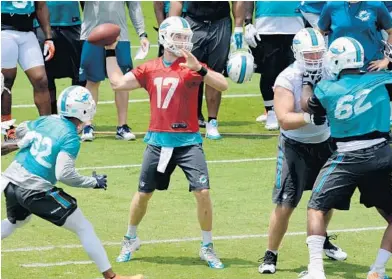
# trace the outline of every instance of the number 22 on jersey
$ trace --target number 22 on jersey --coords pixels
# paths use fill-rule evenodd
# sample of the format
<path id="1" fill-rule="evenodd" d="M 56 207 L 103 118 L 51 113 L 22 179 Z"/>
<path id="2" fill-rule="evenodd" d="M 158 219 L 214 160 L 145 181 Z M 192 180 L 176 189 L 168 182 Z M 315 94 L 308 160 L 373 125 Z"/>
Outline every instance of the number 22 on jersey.
<path id="1" fill-rule="evenodd" d="M 164 78 L 162 77 L 158 77 L 154 79 L 154 85 L 156 86 L 157 96 L 157 108 L 163 109 L 167 109 L 172 98 L 174 94 L 179 82 L 179 78 L 168 77 Z M 170 85 L 170 87 L 167 92 L 166 96 L 162 104 L 162 88 L 163 86 L 167 86 Z"/>

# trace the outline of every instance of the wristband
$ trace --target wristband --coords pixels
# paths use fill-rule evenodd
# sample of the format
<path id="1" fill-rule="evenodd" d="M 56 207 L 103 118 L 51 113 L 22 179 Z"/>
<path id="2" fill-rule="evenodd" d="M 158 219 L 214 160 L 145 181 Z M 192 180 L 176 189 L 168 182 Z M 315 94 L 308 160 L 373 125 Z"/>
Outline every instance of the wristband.
<path id="1" fill-rule="evenodd" d="M 106 49 L 105 53 L 106 55 L 106 57 L 116 57 L 116 54 L 115 49 Z"/>
<path id="2" fill-rule="evenodd" d="M 148 33 L 144 32 L 140 34 L 139 37 L 140 38 L 148 38 L 147 34 Z"/>
<path id="3" fill-rule="evenodd" d="M 44 42 L 48 41 L 52 41 L 53 43 L 53 38 L 48 38 L 44 40 L 46 41 Z"/>
<path id="4" fill-rule="evenodd" d="M 303 115 L 304 121 L 309 124 L 311 124 L 311 115 L 309 113 L 305 112 Z"/>
<path id="5" fill-rule="evenodd" d="M 200 70 L 196 72 L 199 74 L 203 77 L 207 75 L 208 70 L 204 67 L 202 66 Z"/>

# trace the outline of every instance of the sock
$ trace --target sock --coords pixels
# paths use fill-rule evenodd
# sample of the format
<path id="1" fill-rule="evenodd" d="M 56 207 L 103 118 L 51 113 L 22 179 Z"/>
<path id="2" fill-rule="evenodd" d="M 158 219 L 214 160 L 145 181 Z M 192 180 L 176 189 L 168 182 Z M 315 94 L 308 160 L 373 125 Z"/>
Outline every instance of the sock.
<path id="1" fill-rule="evenodd" d="M 267 251 L 269 251 L 273 253 L 275 255 L 279 254 L 278 253 L 278 250 L 273 250 L 267 249 Z"/>
<path id="2" fill-rule="evenodd" d="M 203 242 L 203 246 L 205 245 L 209 245 L 207 244 L 212 243 L 212 232 L 210 231 L 203 231 L 202 229 L 202 236 Z"/>
<path id="3" fill-rule="evenodd" d="M 1 120 L 2 122 L 11 120 L 12 119 L 12 115 L 10 114 L 6 115 L 2 115 L 1 117 Z"/>
<path id="4" fill-rule="evenodd" d="M 132 238 L 136 238 L 137 234 L 136 235 L 137 227 L 138 226 L 129 225 L 128 228 L 126 235 L 126 237 Z"/>
<path id="5" fill-rule="evenodd" d="M 16 224 L 12 224 L 8 219 L 5 219 L 1 221 L 1 239 L 3 239 L 7 237 L 12 234 L 17 227 L 17 225 Z"/>
<path id="6" fill-rule="evenodd" d="M 308 269 L 310 273 L 313 270 L 317 272 L 323 272 L 324 274 L 323 259 L 323 247 L 326 237 L 317 235 L 311 235 L 313 236 L 308 236 L 306 242 L 308 246 L 309 254 L 309 264 Z"/>
<path id="7" fill-rule="evenodd" d="M 273 100 L 269 101 L 264 101 L 264 104 L 266 112 L 271 111 L 269 110 L 273 110 Z"/>
<path id="8" fill-rule="evenodd" d="M 386 265 L 386 264 L 391 257 L 392 253 L 384 249 L 379 249 L 377 257 L 372 269 L 375 270 L 380 269 L 384 269 Z"/>
<path id="9" fill-rule="evenodd" d="M 210 122 L 212 120 L 216 120 L 218 118 L 214 117 L 208 117 L 208 122 Z"/>
<path id="10" fill-rule="evenodd" d="M 111 266 L 104 248 L 96 234 L 91 224 L 84 216 L 78 207 L 67 219 L 63 227 L 77 234 L 82 245 L 84 249 L 87 253 L 91 260 L 96 264 L 98 268 L 101 273 L 110 270 Z"/>

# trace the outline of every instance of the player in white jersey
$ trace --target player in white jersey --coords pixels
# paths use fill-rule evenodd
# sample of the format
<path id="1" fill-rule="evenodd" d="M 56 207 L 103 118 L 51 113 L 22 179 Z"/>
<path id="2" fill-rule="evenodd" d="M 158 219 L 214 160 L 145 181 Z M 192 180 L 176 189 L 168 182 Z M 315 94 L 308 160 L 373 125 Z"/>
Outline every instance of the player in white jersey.
<path id="1" fill-rule="evenodd" d="M 304 72 L 309 80 L 314 81 L 321 78 L 322 60 L 326 49 L 323 37 L 319 32 L 312 28 L 306 28 L 300 30 L 294 37 L 292 47 L 296 61 L 288 67 L 277 77 L 274 87 L 274 107 L 281 129 L 278 150 L 275 186 L 273 192 L 273 202 L 277 205 L 270 217 L 268 247 L 262 263 L 259 268 L 259 273 L 275 273 L 279 246 L 287 230 L 290 217 L 300 200 L 305 190 L 311 190 L 319 171 L 332 153 L 335 148 L 330 139 L 330 131 L 325 118 L 315 119 L 301 110 L 301 97 Z M 341 260 L 346 259 L 347 254 L 331 243 L 327 237 L 324 246 L 326 255 L 332 259 Z M 321 124 L 320 126 L 313 125 L 314 123 Z M 328 221 L 332 215 L 330 211 Z"/>
<path id="2" fill-rule="evenodd" d="M 81 176 L 75 169 L 75 160 L 80 150 L 80 141 L 78 135 L 78 128 L 95 114 L 95 103 L 89 91 L 82 86 L 71 86 L 63 91 L 58 100 L 58 109 L 59 115 L 44 116 L 32 121 L 25 122 L 16 129 L 17 136 L 22 138 L 18 141 L 19 151 L 11 164 L 2 175 L 1 181 L 6 203 L 7 219 L 1 221 L 1 238 L 3 239 L 11 235 L 15 230 L 28 222 L 33 214 L 34 215 L 73 232 L 77 235 L 84 249 L 95 263 L 105 279 L 143 279 L 142 275 L 126 277 L 116 275 L 113 271 L 105 251 L 91 224 L 85 217 L 77 205 L 77 200 L 55 185 L 58 180 L 69 186 L 94 189 L 107 189 L 106 175 Z"/>
<path id="3" fill-rule="evenodd" d="M 81 35 L 81 40 L 84 41 L 82 50 L 79 74 L 80 81 L 87 81 L 86 87 L 90 90 L 96 102 L 98 101 L 98 92 L 101 81 L 104 81 L 106 77 L 105 58 L 105 48 L 91 44 L 86 41 L 92 30 L 97 26 L 104 23 L 112 23 L 120 26 L 121 30 L 119 41 L 117 48 L 117 60 L 120 67 L 124 74 L 133 69 L 126 14 L 126 6 L 128 7 L 129 15 L 136 32 L 140 38 L 140 44 L 146 51 L 149 45 L 145 29 L 144 20 L 141 6 L 139 1 L 85 1 L 83 13 L 84 16 L 82 24 Z M 135 140 L 135 137 L 127 123 L 128 117 L 128 105 L 129 93 L 125 94 L 122 92 L 115 94 L 115 101 L 117 109 L 117 117 L 118 121 L 116 138 L 123 140 Z M 91 119 L 86 124 L 83 130 L 82 140 L 91 142 L 94 138 L 94 130 Z"/>

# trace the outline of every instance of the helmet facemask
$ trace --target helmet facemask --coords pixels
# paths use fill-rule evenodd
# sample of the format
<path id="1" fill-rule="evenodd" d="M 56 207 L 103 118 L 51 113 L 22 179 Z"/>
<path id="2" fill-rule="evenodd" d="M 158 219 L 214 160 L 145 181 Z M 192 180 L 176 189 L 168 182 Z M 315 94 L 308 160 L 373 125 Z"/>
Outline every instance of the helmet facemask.
<path id="1" fill-rule="evenodd" d="M 186 30 L 182 29 L 184 30 L 165 30 L 161 31 L 160 38 L 160 42 L 164 47 L 164 48 L 178 57 L 182 57 L 183 56 L 181 50 L 182 49 L 186 50 L 190 52 L 191 51 L 193 47 L 192 40 L 193 32 L 189 29 L 190 30 Z"/>

